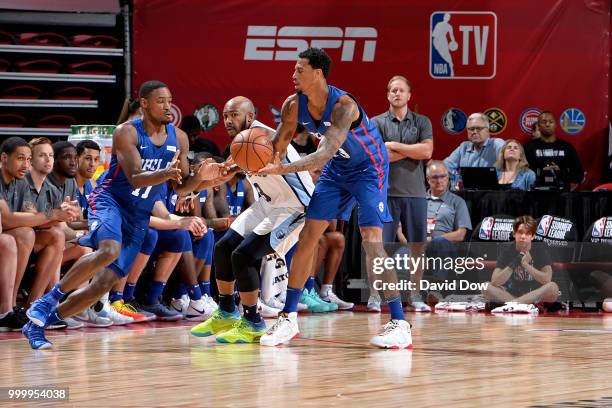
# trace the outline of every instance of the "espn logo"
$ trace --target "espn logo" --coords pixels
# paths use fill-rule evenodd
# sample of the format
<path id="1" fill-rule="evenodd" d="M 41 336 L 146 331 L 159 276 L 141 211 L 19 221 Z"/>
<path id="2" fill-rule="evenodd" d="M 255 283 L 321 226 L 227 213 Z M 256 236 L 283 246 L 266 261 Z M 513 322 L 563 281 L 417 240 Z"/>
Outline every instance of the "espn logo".
<path id="1" fill-rule="evenodd" d="M 286 26 L 280 27 L 277 31 L 277 26 L 248 26 L 244 56 L 244 60 L 251 60 L 286 61 L 297 60 L 299 53 L 310 47 L 315 47 L 325 49 L 341 49 L 341 61 L 349 62 L 354 60 L 357 43 L 363 43 L 363 51 L 361 61 L 366 62 L 374 61 L 376 46 L 377 30 L 372 27 L 347 27 L 343 29 L 339 27 L 318 27 Z"/>

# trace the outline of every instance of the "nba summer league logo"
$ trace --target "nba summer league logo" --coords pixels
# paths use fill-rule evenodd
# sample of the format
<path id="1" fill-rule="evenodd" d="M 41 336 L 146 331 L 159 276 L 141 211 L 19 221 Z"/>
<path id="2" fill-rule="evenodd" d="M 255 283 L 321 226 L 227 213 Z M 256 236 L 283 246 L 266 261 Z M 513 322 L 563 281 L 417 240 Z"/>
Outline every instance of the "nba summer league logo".
<path id="1" fill-rule="evenodd" d="M 496 73 L 497 33 L 497 15 L 492 12 L 448 12 L 441 11 L 432 13 L 430 23 L 430 74 L 433 78 L 446 79 L 492 79 Z"/>

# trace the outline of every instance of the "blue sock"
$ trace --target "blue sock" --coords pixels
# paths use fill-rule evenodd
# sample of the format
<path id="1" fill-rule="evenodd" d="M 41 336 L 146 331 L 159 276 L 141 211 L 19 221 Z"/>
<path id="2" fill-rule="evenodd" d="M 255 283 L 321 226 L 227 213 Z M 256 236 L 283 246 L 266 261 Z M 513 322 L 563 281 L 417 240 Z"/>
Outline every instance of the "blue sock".
<path id="1" fill-rule="evenodd" d="M 200 281 L 199 284 L 202 295 L 206 295 L 210 297 L 211 297 L 210 285 L 210 281 Z"/>
<path id="2" fill-rule="evenodd" d="M 63 319 L 59 314 L 56 308 L 51 313 L 46 322 L 46 327 L 57 323 Z"/>
<path id="3" fill-rule="evenodd" d="M 287 287 L 286 300 L 285 305 L 282 312 L 288 313 L 297 312 L 297 306 L 302 293 L 303 289 L 294 288 L 290 287 Z"/>
<path id="4" fill-rule="evenodd" d="M 58 283 L 52 288 L 53 289 L 44 296 L 45 300 L 51 303 L 56 304 L 65 296 L 65 293 L 61 290 L 60 283 Z"/>
<path id="5" fill-rule="evenodd" d="M 387 301 L 389 308 L 392 321 L 393 320 L 405 320 L 405 318 L 404 314 L 400 297 L 397 297 Z"/>
<path id="6" fill-rule="evenodd" d="M 219 308 L 223 311 L 227 312 L 228 313 L 232 313 L 234 312 L 236 307 L 234 295 L 232 294 L 230 295 L 219 295 Z"/>
<path id="7" fill-rule="evenodd" d="M 310 292 L 314 287 L 315 285 L 315 278 L 311 276 L 312 277 L 309 277 L 305 284 L 304 290 L 305 289 Z"/>
<path id="8" fill-rule="evenodd" d="M 174 298 L 176 299 L 180 299 L 182 296 L 187 294 L 187 286 L 183 284 L 180 284 L 175 294 Z"/>
<path id="9" fill-rule="evenodd" d="M 196 284 L 186 289 L 188 293 L 190 299 L 194 301 L 200 300 L 202 296 L 201 290 L 200 289 L 200 285 Z"/>
<path id="10" fill-rule="evenodd" d="M 152 305 L 158 303 L 165 286 L 167 282 L 152 281 L 150 288 L 145 300 L 146 305 Z"/>
<path id="11" fill-rule="evenodd" d="M 127 282 L 124 288 L 123 297 L 124 302 L 128 303 L 134 299 L 134 294 L 136 286 L 136 283 L 131 283 Z"/>
<path id="12" fill-rule="evenodd" d="M 109 301 L 112 303 L 123 299 L 123 292 L 121 291 L 110 291 L 109 296 Z"/>

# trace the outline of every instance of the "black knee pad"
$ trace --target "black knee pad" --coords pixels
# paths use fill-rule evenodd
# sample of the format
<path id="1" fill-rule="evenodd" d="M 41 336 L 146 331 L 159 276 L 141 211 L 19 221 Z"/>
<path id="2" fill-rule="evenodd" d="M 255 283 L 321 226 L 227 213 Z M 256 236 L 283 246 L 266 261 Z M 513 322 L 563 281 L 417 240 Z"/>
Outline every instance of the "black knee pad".
<path id="1" fill-rule="evenodd" d="M 253 257 L 251 253 L 244 248 L 238 248 L 231 253 L 232 264 L 236 275 L 235 277 L 238 287 L 241 292 L 249 292 L 257 290 L 260 288 L 259 272 L 255 266 L 257 259 Z"/>
<path id="2" fill-rule="evenodd" d="M 215 244 L 214 253 L 215 274 L 217 279 L 226 282 L 230 282 L 235 280 L 234 274 L 232 270 L 232 252 L 236 249 L 243 239 L 240 235 L 229 229 L 228 232 Z"/>

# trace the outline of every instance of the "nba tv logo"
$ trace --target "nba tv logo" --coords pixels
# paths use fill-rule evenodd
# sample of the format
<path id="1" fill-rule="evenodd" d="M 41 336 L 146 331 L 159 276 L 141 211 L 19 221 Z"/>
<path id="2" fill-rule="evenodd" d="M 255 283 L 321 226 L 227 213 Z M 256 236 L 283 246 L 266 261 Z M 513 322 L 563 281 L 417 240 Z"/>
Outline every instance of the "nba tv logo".
<path id="1" fill-rule="evenodd" d="M 492 12 L 440 12 L 432 13 L 430 21 L 430 74 L 433 78 L 444 79 L 492 79 L 496 73 L 497 33 L 497 15 Z"/>

